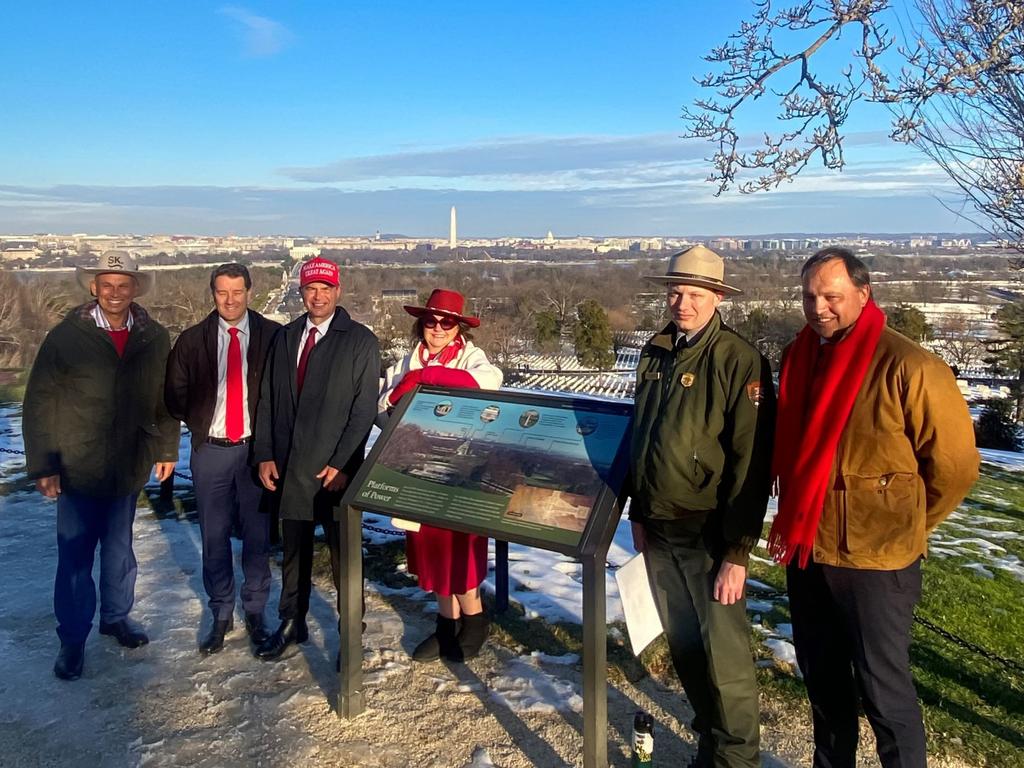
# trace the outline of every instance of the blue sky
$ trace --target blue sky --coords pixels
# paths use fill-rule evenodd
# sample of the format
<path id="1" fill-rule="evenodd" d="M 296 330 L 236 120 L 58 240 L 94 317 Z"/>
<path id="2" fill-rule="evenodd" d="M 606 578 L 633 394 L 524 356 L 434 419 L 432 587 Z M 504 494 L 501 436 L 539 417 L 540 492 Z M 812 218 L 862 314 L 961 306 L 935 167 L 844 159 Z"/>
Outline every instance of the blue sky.
<path id="1" fill-rule="evenodd" d="M 848 125 L 847 169 L 841 176 L 816 169 L 769 195 L 715 197 L 706 177 L 708 144 L 682 140 L 681 108 L 699 94 L 692 78 L 708 69 L 699 57 L 734 30 L 751 6 L 744 0 L 713 4 L 692 2 L 459 2 L 125 3 L 102 3 L 18 3 L 5 10 L 5 44 L 0 49 L 0 89 L 6 113 L 0 124 L 0 232 L 162 232 L 224 234 L 369 234 L 377 230 L 427 236 L 446 235 L 450 205 L 459 206 L 460 232 L 466 236 L 616 234 L 753 234 L 761 232 L 975 230 L 935 200 L 952 193 L 944 178 L 921 155 L 886 140 L 887 114 L 867 109 Z M 743 128 L 754 133 L 778 129 L 771 104 L 752 109 Z"/>

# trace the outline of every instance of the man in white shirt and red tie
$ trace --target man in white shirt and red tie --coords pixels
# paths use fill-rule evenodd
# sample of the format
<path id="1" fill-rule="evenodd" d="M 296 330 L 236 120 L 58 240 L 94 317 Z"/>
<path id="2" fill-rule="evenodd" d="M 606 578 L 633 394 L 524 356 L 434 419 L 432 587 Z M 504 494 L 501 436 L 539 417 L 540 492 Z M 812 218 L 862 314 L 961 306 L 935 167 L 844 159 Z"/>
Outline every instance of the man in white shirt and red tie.
<path id="1" fill-rule="evenodd" d="M 273 338 L 281 326 L 248 308 L 253 286 L 248 269 L 239 264 L 223 264 L 213 271 L 210 282 L 215 308 L 204 320 L 182 332 L 169 356 L 165 384 L 165 401 L 171 415 L 187 424 L 192 436 L 191 468 L 203 544 L 203 580 L 213 618 L 213 625 L 198 647 L 205 656 L 222 650 L 226 633 L 232 630 L 235 599 L 234 566 L 230 538 L 236 516 L 242 536 L 242 567 L 244 578 L 241 593 L 246 629 L 256 646 L 266 640 L 263 615 L 271 581 L 269 562 L 269 517 L 261 506 L 263 491 L 251 462 L 253 427 L 263 368 Z"/>
<path id="2" fill-rule="evenodd" d="M 308 639 L 306 617 L 309 608 L 315 526 L 322 525 L 331 550 L 332 571 L 336 588 L 340 577 L 338 518 L 342 492 L 363 460 L 365 442 L 377 412 L 380 365 L 378 340 L 368 328 L 354 321 L 339 303 L 342 292 L 337 264 L 317 256 L 301 265 L 299 284 L 306 313 L 284 327 L 273 343 L 264 374 L 255 430 L 254 462 L 258 462 L 260 480 L 278 504 L 282 527 L 283 562 L 279 628 L 255 653 L 264 660 L 278 659 L 289 645 Z"/>

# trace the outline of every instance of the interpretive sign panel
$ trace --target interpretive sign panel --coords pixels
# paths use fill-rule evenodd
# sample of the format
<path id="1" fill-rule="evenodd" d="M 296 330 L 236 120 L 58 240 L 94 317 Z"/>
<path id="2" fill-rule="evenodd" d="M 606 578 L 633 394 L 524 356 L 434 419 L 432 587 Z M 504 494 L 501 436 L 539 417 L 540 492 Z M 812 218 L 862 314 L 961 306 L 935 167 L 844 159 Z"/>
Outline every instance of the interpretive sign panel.
<path id="1" fill-rule="evenodd" d="M 602 506 L 611 509 L 625 470 L 619 454 L 627 437 L 632 408 L 628 404 L 563 397 L 460 389 L 448 390 L 422 388 L 399 405 L 345 500 L 353 506 L 405 518 L 565 552 L 578 552 L 591 531 L 595 511 Z"/>
<path id="2" fill-rule="evenodd" d="M 404 397 L 346 492 L 338 531 L 343 560 L 340 593 L 341 635 L 338 714 L 345 719 L 358 715 L 364 708 L 359 627 L 362 607 L 361 509 L 559 552 L 580 559 L 583 579 L 583 681 L 584 685 L 583 768 L 607 768 L 607 730 L 605 572 L 606 554 L 619 518 L 616 501 L 625 473 L 633 404 L 537 394 L 421 387 Z"/>

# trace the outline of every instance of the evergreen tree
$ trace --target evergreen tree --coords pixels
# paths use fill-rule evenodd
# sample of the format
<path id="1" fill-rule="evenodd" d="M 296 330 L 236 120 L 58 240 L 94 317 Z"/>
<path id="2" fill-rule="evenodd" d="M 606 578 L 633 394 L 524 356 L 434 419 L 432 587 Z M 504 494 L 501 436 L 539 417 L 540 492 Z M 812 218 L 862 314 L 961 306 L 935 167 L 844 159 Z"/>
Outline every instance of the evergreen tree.
<path id="1" fill-rule="evenodd" d="M 933 339 L 933 330 L 923 313 L 917 307 L 900 303 L 895 306 L 886 310 L 888 326 L 918 343 Z"/>
<path id="2" fill-rule="evenodd" d="M 1017 426 L 1012 417 L 1011 411 L 1012 407 L 1010 401 L 998 399 L 986 400 L 975 426 L 976 443 L 980 447 L 1011 451 L 1015 451 L 1019 449 L 1021 442 Z"/>
<path id="3" fill-rule="evenodd" d="M 583 366 L 604 370 L 608 370 L 614 365 L 615 355 L 612 350 L 613 338 L 607 315 L 600 303 L 593 299 L 588 299 L 577 306 L 577 320 L 574 330 L 576 357 Z"/>
<path id="4" fill-rule="evenodd" d="M 1000 338 L 987 343 L 991 354 L 990 363 L 1008 375 L 1016 378 L 1013 387 L 1016 400 L 1015 417 L 1018 422 L 1024 422 L 1024 302 L 1019 301 L 1002 306 L 996 313 L 995 317 L 997 326 L 1000 332 Z"/>
<path id="5" fill-rule="evenodd" d="M 548 309 L 535 314 L 535 339 L 539 348 L 545 352 L 553 352 L 557 349 L 561 334 L 561 327 L 556 314 Z"/>

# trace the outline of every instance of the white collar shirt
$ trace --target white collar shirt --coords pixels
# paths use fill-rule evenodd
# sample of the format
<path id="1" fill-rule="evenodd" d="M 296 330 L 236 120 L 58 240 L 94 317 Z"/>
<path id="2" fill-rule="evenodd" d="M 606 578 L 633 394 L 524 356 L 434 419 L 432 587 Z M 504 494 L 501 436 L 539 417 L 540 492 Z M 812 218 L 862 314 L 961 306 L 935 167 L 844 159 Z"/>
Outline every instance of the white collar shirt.
<path id="1" fill-rule="evenodd" d="M 313 323 L 307 313 L 305 327 L 298 348 L 298 352 L 296 358 L 296 369 L 301 358 L 302 352 L 311 328 L 316 328 L 317 332 L 314 338 L 314 345 L 320 343 L 323 339 L 325 334 L 329 329 L 335 315 L 333 314 L 319 324 Z"/>
<path id="2" fill-rule="evenodd" d="M 242 440 L 252 435 L 250 413 L 248 406 L 249 399 L 248 384 L 248 367 L 247 354 L 250 337 L 249 318 L 247 312 L 236 326 L 232 326 L 218 316 L 217 345 L 217 396 L 209 436 L 227 440 L 226 423 L 227 372 L 227 360 L 229 343 L 231 338 L 230 328 L 235 327 L 239 329 L 238 338 L 241 350 L 242 370 L 242 379 L 243 425 Z"/>
<path id="3" fill-rule="evenodd" d="M 97 302 L 94 306 L 90 313 L 98 328 L 109 331 L 114 330 L 111 324 L 105 315 Z M 125 325 L 125 329 L 130 332 L 134 324 L 133 314 L 130 308 L 129 308 Z"/>

